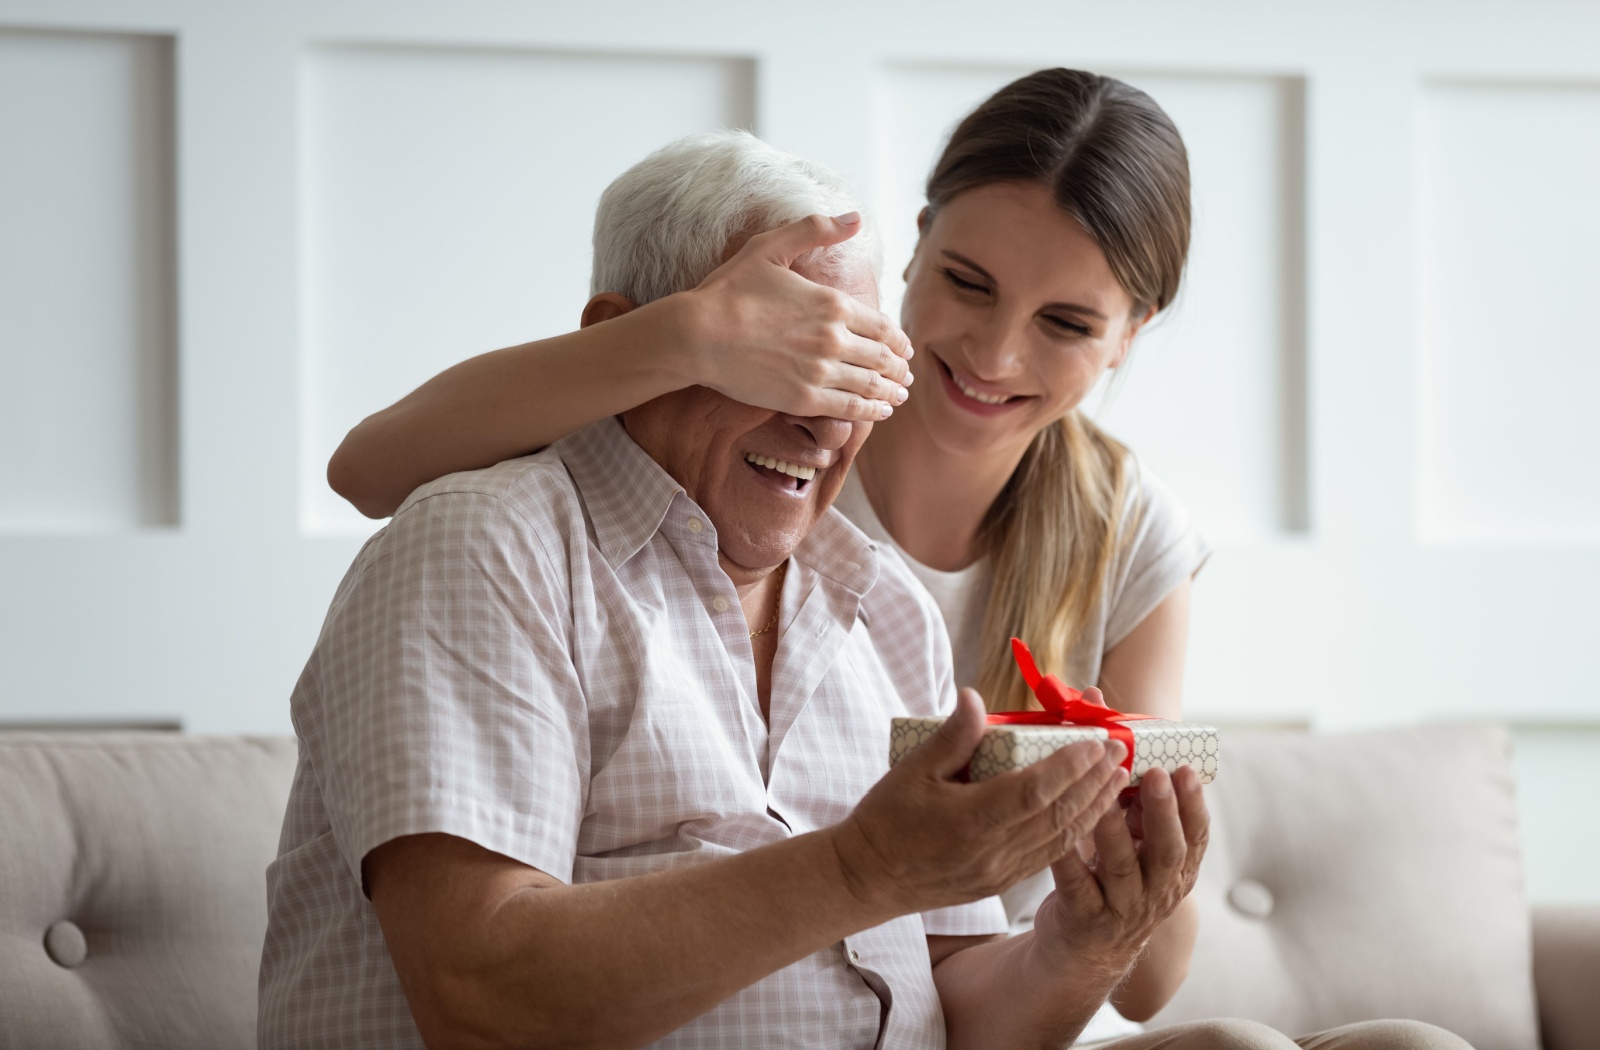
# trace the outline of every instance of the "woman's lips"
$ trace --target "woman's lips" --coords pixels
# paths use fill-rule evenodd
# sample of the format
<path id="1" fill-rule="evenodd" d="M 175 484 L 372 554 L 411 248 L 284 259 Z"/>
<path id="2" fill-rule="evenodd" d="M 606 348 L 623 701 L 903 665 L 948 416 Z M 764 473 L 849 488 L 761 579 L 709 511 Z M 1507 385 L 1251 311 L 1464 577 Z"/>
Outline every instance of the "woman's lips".
<path id="1" fill-rule="evenodd" d="M 936 357 L 938 364 L 944 390 L 957 406 L 976 415 L 991 417 L 1003 414 L 1016 409 L 1033 398 L 1025 395 L 1013 395 L 1006 400 L 997 402 L 980 399 L 964 390 L 962 384 L 956 379 L 952 369 L 944 362 Z"/>

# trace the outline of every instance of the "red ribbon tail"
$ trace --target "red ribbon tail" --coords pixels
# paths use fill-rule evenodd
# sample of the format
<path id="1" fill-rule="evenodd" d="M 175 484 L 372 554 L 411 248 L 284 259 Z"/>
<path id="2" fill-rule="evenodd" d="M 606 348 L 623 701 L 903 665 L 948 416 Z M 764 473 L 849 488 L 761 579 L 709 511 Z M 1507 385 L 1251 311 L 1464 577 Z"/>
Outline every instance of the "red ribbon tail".
<path id="1" fill-rule="evenodd" d="M 1030 690 L 1036 690 L 1042 678 L 1029 648 L 1025 643 L 1018 638 L 1014 637 L 1010 640 L 1014 657 Z"/>

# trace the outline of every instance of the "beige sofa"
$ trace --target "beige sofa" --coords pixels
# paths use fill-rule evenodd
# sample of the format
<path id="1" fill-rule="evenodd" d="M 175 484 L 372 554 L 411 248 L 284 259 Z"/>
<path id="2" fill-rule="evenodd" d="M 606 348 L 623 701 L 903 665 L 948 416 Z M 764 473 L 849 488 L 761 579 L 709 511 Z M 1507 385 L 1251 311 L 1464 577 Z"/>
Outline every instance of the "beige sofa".
<path id="1" fill-rule="evenodd" d="M 1493 726 L 1468 726 L 1343 736 L 1227 733 L 1222 771 L 1209 796 L 1215 817 L 1213 845 L 1196 892 L 1205 919 L 1191 980 L 1157 1022 L 1221 1015 L 1252 1017 L 1295 1033 L 1374 1016 L 1414 1016 L 1453 1028 L 1483 1050 L 1575 1050 L 1600 1047 L 1600 909 L 1535 910 L 1531 920 L 1524 900 L 1507 734 Z M 293 739 L 192 737 L 164 734 L 8 734 L 0 742 L 0 1048 L 93 1050 L 100 1047 L 221 1048 L 253 1046 L 258 955 L 265 923 L 263 869 L 273 854 L 296 751 Z"/>

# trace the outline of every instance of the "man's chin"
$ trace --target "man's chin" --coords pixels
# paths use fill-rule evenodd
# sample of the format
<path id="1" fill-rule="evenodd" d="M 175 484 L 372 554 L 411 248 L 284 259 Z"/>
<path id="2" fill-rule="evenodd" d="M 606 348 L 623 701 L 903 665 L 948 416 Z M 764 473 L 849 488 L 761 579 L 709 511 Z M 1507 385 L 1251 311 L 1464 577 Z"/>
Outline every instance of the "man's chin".
<path id="1" fill-rule="evenodd" d="M 750 522 L 733 525 L 717 524 L 720 554 L 731 574 L 735 570 L 758 576 L 775 569 L 787 559 L 805 538 L 810 519 L 809 515 L 803 524 L 790 520 L 761 523 Z"/>

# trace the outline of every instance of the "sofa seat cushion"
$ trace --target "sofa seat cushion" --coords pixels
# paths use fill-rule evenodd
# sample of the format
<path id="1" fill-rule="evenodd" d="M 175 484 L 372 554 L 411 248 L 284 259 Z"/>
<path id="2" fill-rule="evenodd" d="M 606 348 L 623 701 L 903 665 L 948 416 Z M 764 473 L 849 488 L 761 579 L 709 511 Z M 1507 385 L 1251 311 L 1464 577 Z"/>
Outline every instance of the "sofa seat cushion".
<path id="1" fill-rule="evenodd" d="M 1531 973 L 1530 920 L 1524 889 L 1508 733 L 1495 725 L 1459 725 L 1341 735 L 1252 732 L 1225 732 L 1220 776 L 1206 794 L 1214 818 L 1212 842 L 1194 892 L 1201 914 L 1200 940 L 1189 979 L 1156 1021 L 1157 1025 L 1214 1016 L 1256 1019 L 1294 1036 L 1356 1021 L 1382 1017 L 1413 1018 L 1444 1026 L 1485 1050 L 1536 1050 L 1539 1044 Z"/>
<path id="2" fill-rule="evenodd" d="M 297 751 L 293 738 L 203 738 L 151 733 L 87 734 L 0 733 L 0 980 L 0 1047 L 91 1050 L 98 1047 L 243 1048 L 255 1046 L 256 980 L 266 921 L 264 870 L 273 858 Z"/>

